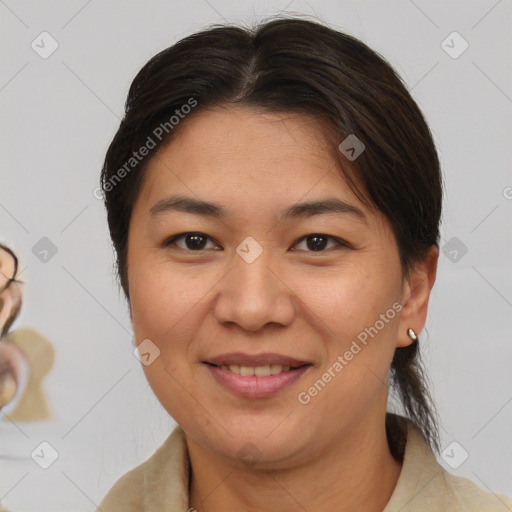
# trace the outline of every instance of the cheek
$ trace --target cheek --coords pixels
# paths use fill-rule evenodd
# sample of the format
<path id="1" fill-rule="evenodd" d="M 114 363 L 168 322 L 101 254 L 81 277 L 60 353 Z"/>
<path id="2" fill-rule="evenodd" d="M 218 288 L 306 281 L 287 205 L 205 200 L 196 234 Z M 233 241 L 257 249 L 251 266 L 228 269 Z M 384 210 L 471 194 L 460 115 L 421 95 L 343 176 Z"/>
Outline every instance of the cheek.
<path id="1" fill-rule="evenodd" d="M 169 264 L 161 263 L 151 263 L 148 258 L 143 266 L 135 258 L 131 263 L 131 268 L 129 272 L 130 292 L 130 301 L 132 313 L 133 326 L 137 341 L 146 338 L 161 340 L 167 337 L 173 337 L 173 333 L 180 333 L 193 313 L 194 307 L 206 293 L 207 289 L 204 283 L 180 269 L 172 269 Z"/>
<path id="2" fill-rule="evenodd" d="M 397 302 L 398 290 L 392 273 L 383 271 L 362 272 L 352 271 L 341 272 L 328 281 L 328 286 L 318 287 L 310 286 L 302 287 L 309 293 L 303 293 L 302 297 L 307 308 L 312 310 L 328 334 L 325 344 L 326 358 L 322 366 L 326 372 L 329 368 L 337 376 L 332 379 L 333 385 L 328 386 L 333 390 L 343 388 L 343 395 L 359 396 L 365 387 L 374 388 L 379 381 L 387 382 L 387 375 L 394 351 L 401 305 Z M 338 364 L 334 370 L 334 364 L 341 357 L 342 370 Z"/>
<path id="3" fill-rule="evenodd" d="M 394 350 L 398 322 L 397 303 L 389 293 L 381 293 L 385 288 L 376 287 L 370 280 L 361 280 L 354 286 L 348 286 L 347 282 L 331 283 L 332 288 L 321 296 L 310 297 L 323 323 L 329 327 L 329 337 L 324 340 L 325 359 L 317 373 L 301 387 L 299 401 L 311 418 L 330 418 L 333 426 L 343 425 L 355 416 L 362 417 L 387 391 L 388 374 Z M 340 285 L 335 292 L 336 284 Z"/>
<path id="4" fill-rule="evenodd" d="M 199 282 L 180 271 L 169 270 L 169 265 L 158 263 L 149 264 L 149 257 L 143 262 L 134 258 L 130 261 L 131 267 L 129 275 L 133 330 L 137 344 L 149 338 L 161 352 L 150 364 L 142 366 L 147 380 L 157 398 L 170 415 L 181 424 L 187 424 L 187 416 L 183 417 L 183 411 L 192 410 L 195 405 L 188 393 L 196 394 L 191 384 L 193 380 L 193 368 L 188 363 L 188 355 L 197 325 L 197 308 L 205 292 Z M 186 387 L 187 393 L 182 392 Z"/>
<path id="5" fill-rule="evenodd" d="M 345 269 L 321 281 L 313 278 L 309 281 L 303 282 L 299 289 L 303 290 L 301 298 L 307 308 L 320 318 L 332 335 L 342 343 L 349 338 L 355 337 L 373 324 L 379 319 L 379 315 L 390 309 L 395 299 L 395 294 L 390 292 L 390 282 L 380 282 L 375 272 L 362 272 L 357 269 Z"/>

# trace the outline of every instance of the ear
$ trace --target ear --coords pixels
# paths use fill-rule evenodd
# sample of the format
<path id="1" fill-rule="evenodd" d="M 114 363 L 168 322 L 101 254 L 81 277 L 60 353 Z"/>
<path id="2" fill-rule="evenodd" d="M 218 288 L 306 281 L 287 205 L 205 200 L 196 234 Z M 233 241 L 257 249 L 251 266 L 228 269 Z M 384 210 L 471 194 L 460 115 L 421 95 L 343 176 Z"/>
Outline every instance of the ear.
<path id="1" fill-rule="evenodd" d="M 400 319 L 399 330 L 396 347 L 404 347 L 410 345 L 413 341 L 407 334 L 408 329 L 412 328 L 418 336 L 424 327 L 427 315 L 430 293 L 435 281 L 436 275 L 439 252 L 436 246 L 432 245 L 424 259 L 415 265 L 410 271 L 409 277 L 404 283 L 402 293 L 402 307 Z"/>

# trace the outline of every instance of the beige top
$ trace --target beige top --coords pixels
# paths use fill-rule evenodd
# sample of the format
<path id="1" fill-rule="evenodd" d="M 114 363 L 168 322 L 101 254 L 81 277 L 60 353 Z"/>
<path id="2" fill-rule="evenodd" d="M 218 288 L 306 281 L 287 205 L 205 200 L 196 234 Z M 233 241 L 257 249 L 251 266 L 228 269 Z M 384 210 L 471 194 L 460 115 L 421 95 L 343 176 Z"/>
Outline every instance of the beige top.
<path id="1" fill-rule="evenodd" d="M 391 497 L 383 512 L 503 512 L 512 511 L 512 499 L 482 490 L 469 479 L 455 476 L 447 472 L 437 461 L 419 430 L 408 420 L 407 425 L 407 437 L 402 468 L 397 484 Z M 147 511 L 170 512 L 189 512 L 189 476 L 190 464 L 184 432 L 178 425 L 156 452 L 145 462 L 123 475 L 114 485 L 99 505 L 97 512 L 138 512 Z"/>

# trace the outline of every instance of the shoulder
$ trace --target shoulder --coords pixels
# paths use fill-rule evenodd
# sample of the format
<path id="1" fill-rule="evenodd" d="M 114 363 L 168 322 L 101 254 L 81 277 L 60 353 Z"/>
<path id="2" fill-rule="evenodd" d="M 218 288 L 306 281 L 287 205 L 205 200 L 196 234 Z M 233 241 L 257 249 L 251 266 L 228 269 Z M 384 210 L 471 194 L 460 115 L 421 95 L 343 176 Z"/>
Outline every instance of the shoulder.
<path id="1" fill-rule="evenodd" d="M 407 436 L 401 474 L 394 491 L 384 511 L 389 512 L 499 512 L 512 511 L 512 499 L 506 496 L 489 492 L 481 488 L 468 478 L 456 476 L 445 470 L 437 460 L 420 431 L 412 422 L 407 421 Z"/>
<path id="2" fill-rule="evenodd" d="M 143 510 L 151 510 L 165 507 L 177 511 L 186 510 L 188 506 L 188 490 L 189 468 L 185 435 L 182 429 L 178 425 L 165 441 L 149 459 L 123 475 L 118 479 L 98 506 L 97 512 L 132 512 Z"/>
<path id="3" fill-rule="evenodd" d="M 448 472 L 441 468 L 444 474 L 444 485 L 447 495 L 450 496 L 453 502 L 453 510 L 459 511 L 483 512 L 501 512 L 512 511 L 512 499 L 502 494 L 497 494 L 483 490 L 470 479 L 456 476 Z"/>

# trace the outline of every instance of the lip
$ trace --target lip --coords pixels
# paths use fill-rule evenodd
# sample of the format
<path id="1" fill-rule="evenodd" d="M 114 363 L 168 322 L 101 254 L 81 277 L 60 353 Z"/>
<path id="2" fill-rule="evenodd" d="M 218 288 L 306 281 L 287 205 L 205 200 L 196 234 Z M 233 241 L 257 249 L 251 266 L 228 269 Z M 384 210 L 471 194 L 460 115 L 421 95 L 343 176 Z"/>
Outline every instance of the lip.
<path id="1" fill-rule="evenodd" d="M 307 365 L 274 375 L 262 377 L 254 376 L 242 376 L 208 363 L 204 363 L 206 367 L 217 382 L 236 395 L 245 398 L 250 398 L 254 399 L 261 398 L 268 398 L 274 395 L 297 382 L 312 365 Z"/>
<path id="2" fill-rule="evenodd" d="M 225 366 L 234 365 L 255 367 L 257 366 L 274 365 L 289 366 L 293 368 L 297 368 L 311 363 L 307 361 L 301 360 L 285 355 L 274 353 L 247 354 L 238 352 L 239 353 L 228 353 L 209 358 L 203 362 L 218 366 L 227 365 Z"/>

